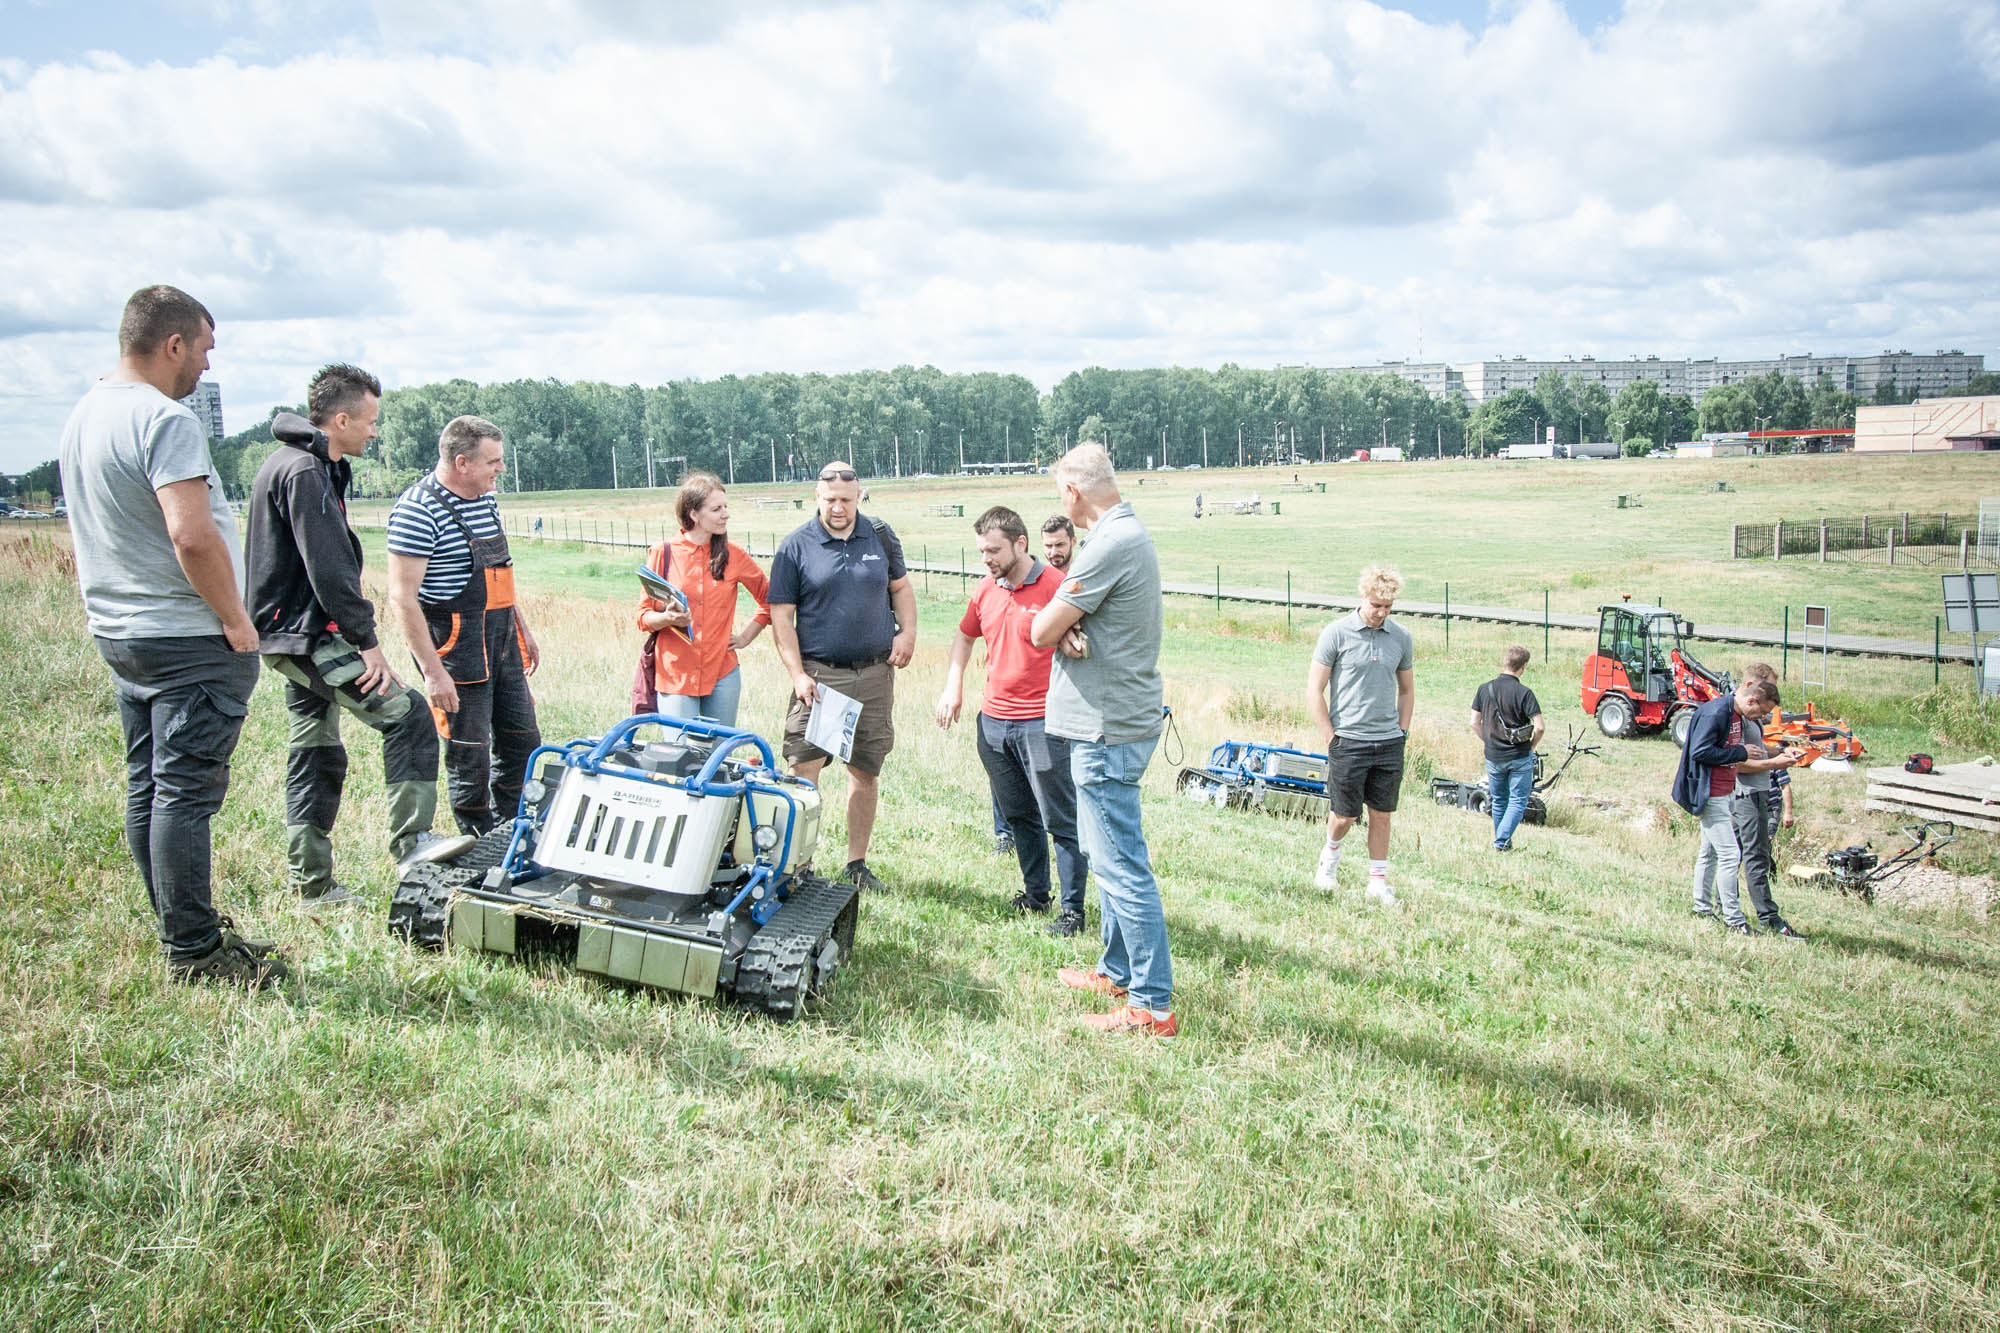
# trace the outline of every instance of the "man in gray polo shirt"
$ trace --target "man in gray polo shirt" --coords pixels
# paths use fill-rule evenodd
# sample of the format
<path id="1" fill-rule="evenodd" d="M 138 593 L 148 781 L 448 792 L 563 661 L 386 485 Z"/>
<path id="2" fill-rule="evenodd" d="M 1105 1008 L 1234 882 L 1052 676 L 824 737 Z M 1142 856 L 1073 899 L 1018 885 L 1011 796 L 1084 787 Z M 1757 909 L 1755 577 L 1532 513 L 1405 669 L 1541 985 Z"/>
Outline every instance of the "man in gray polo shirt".
<path id="1" fill-rule="evenodd" d="M 1403 584 L 1400 575 L 1379 565 L 1363 570 L 1358 589 L 1361 601 L 1355 612 L 1330 624 L 1319 639 L 1308 675 L 1308 708 L 1328 753 L 1326 788 L 1331 806 L 1327 839 L 1316 866 L 1315 884 L 1324 891 L 1335 889 L 1343 839 L 1367 808 L 1368 898 L 1388 908 L 1396 901 L 1387 876 L 1391 816 L 1397 806 L 1407 736 L 1414 709 L 1413 642 L 1409 632 L 1388 617 Z"/>
<path id="2" fill-rule="evenodd" d="M 1177 1034 L 1166 923 L 1141 824 L 1139 784 L 1163 730 L 1163 682 L 1157 667 L 1164 623 L 1158 563 L 1151 537 L 1119 494 L 1110 458 L 1099 444 L 1081 444 L 1064 455 L 1052 469 L 1066 513 L 1077 526 L 1091 530 L 1054 598 L 1035 615 L 1030 639 L 1037 648 L 1056 648 L 1046 702 L 1045 732 L 1070 740 L 1080 843 L 1098 880 L 1104 949 L 1096 970 L 1060 969 L 1057 977 L 1068 986 L 1127 1001 L 1113 1012 L 1085 1017 L 1085 1024 L 1103 1032 L 1172 1037 Z"/>
<path id="3" fill-rule="evenodd" d="M 126 838 L 155 912 L 171 979 L 264 988 L 288 974 L 271 945 L 243 939 L 212 905 L 211 822 L 226 796 L 232 759 L 259 671 L 259 638 L 241 594 L 244 559 L 235 520 L 224 497 L 203 429 L 179 399 L 193 392 L 214 345 L 214 322 L 205 307 L 177 288 L 155 285 L 132 294 L 118 328 L 120 363 L 82 398 L 62 431 L 60 463 L 82 595 L 95 644 L 112 673 L 125 742 L 127 765 Z"/>

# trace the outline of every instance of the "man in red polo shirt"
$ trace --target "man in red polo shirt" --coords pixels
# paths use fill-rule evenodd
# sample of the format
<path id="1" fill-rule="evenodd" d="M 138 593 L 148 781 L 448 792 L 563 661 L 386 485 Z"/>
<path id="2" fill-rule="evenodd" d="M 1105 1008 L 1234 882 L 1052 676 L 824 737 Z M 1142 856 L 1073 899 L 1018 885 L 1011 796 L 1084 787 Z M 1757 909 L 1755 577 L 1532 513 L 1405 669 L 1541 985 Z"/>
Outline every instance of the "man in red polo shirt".
<path id="1" fill-rule="evenodd" d="M 1049 603 L 1061 586 L 1062 572 L 1028 553 L 1028 530 L 1016 511 L 996 505 L 974 521 L 979 552 L 989 574 L 975 588 L 950 649 L 947 681 L 935 707 L 939 727 L 948 728 L 960 718 L 965 673 L 976 637 L 987 640 L 987 688 L 976 726 L 977 753 L 988 774 L 992 795 L 1010 829 L 1025 888 L 1010 904 L 1021 913 L 1048 913 L 1051 908 L 1048 843 L 1054 836 L 1062 908 L 1049 933 L 1072 937 L 1083 929 L 1088 862 L 1077 841 L 1076 801 L 1067 740 L 1044 732 L 1044 709 L 1054 648 L 1036 649 L 1029 639 L 1035 613 Z"/>

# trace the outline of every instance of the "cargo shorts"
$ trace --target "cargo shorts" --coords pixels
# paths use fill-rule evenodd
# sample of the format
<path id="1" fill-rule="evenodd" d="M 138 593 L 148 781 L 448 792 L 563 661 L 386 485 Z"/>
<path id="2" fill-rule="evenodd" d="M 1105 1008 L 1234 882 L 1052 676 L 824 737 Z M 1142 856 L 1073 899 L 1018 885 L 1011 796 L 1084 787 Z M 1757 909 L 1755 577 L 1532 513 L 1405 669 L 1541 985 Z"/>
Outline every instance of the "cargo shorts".
<path id="1" fill-rule="evenodd" d="M 862 705 L 855 729 L 851 758 L 846 761 L 850 767 L 870 776 L 879 775 L 895 741 L 893 717 L 895 670 L 885 658 L 869 663 L 843 667 L 808 657 L 801 659 L 804 670 L 814 681 L 855 699 Z M 788 763 L 837 758 L 804 739 L 811 708 L 793 695 L 787 712 L 782 753 Z"/>

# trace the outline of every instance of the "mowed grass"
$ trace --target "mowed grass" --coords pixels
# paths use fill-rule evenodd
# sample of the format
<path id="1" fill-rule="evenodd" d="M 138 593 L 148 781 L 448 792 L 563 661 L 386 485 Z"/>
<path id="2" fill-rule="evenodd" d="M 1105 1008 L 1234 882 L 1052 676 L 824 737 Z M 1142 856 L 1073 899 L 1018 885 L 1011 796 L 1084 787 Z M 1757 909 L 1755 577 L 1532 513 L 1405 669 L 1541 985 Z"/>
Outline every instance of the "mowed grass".
<path id="1" fill-rule="evenodd" d="M 1288 574 L 1295 592 L 1352 596 L 1357 570 L 1375 560 L 1399 566 L 1412 599 L 1540 610 L 1591 615 L 1602 601 L 1659 599 L 1697 623 L 1781 630 L 1788 606 L 1796 642 L 1806 604 L 1830 606 L 1834 632 L 1931 641 L 1941 606 L 1938 565 L 1820 562 L 1815 558 L 1732 561 L 1731 525 L 1908 512 L 1976 516 L 1982 496 L 2000 499 L 2000 463 L 1979 454 L 1859 455 L 1849 453 L 1744 459 L 1520 462 L 1458 460 L 1168 472 L 1125 476 L 1125 493 L 1158 540 L 1165 578 L 1181 584 L 1284 588 Z M 911 557 L 980 572 L 971 519 L 996 502 L 1017 508 L 1033 525 L 1058 510 L 1048 476 L 867 480 L 867 511 L 893 523 Z M 672 523 L 672 489 L 506 494 L 502 506 L 521 524 L 545 516 L 545 535 L 653 533 Z M 754 484 L 732 488 L 733 536 L 763 551 L 804 517 L 791 501 L 811 507 L 811 485 Z M 1219 514 L 1219 505 L 1254 494 L 1281 507 L 1277 516 Z M 1327 491 L 1282 491 L 1294 475 Z M 378 521 L 388 506 L 376 503 L 355 512 Z M 962 518 L 932 512 L 938 505 L 962 505 Z M 1638 498 L 1639 508 L 1616 508 L 1619 493 Z M 1193 519 L 1195 494 L 1204 497 L 1207 517 Z"/>
<path id="2" fill-rule="evenodd" d="M 290 948 L 306 979 L 287 996 L 255 998 L 165 985 L 144 897 L 120 843 L 121 769 L 115 709 L 57 548 L 0 547 L 0 745 L 0 1051 L 0 1321 L 11 1327 L 1634 1328 L 1984 1329 L 2000 1324 L 1994 927 L 1956 915 L 1905 915 L 1789 885 L 1780 900 L 1812 944 L 1730 938 L 1687 918 L 1688 820 L 1667 814 L 1668 743 L 1628 741 L 1571 768 L 1551 821 L 1506 859 L 1486 853 L 1487 824 L 1423 799 L 1427 775 L 1478 773 L 1465 705 L 1510 633 L 1416 621 L 1420 710 L 1393 861 L 1403 910 L 1365 910 L 1354 856 L 1336 896 L 1309 888 L 1314 826 L 1194 806 L 1172 796 L 1172 745 L 1147 775 L 1145 819 L 1172 931 L 1181 1039 L 1110 1044 L 1076 1026 L 1095 1005 L 1055 986 L 1053 969 L 1095 956 L 1004 913 L 1018 877 L 989 851 L 985 790 L 968 731 L 930 722 L 958 590 L 934 579 L 899 708 L 873 862 L 894 890 L 865 901 L 856 955 L 827 1011 L 794 1027 L 491 958 L 416 953 L 388 939 L 378 747 L 357 727 L 338 851 L 370 906 L 315 917 L 282 891 L 284 715 L 271 677 L 258 692 L 217 834 L 224 907 Z M 1227 736 L 1305 740 L 1302 681 L 1316 623 L 1172 603 L 1166 669 L 1186 760 Z M 623 559 L 558 548 L 523 551 L 521 585 L 549 661 L 537 684 L 547 736 L 596 735 L 623 713 L 636 644 Z M 1835 662 L 1839 698 L 1880 754 L 1961 744 L 1908 706 L 1929 667 Z M 1860 811 L 1862 776 L 1808 773 L 1784 861 L 1887 828 Z M 1583 635 L 1559 636 L 1529 671 L 1558 736 L 1572 723 Z M 746 653 L 745 723 L 775 735 L 785 686 L 766 637 Z M 1969 839 L 1960 866 L 1991 860 Z"/>

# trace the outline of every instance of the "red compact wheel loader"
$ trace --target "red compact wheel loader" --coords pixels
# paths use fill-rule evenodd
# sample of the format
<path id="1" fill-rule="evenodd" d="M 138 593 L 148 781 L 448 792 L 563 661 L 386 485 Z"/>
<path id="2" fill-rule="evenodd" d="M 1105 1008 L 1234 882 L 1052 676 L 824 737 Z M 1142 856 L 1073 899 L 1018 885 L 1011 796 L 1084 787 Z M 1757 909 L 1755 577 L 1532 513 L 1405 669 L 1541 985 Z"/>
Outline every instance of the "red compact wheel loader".
<path id="1" fill-rule="evenodd" d="M 1684 640 L 1692 634 L 1692 626 L 1667 609 L 1651 605 L 1624 603 L 1600 605 L 1599 645 L 1583 668 L 1581 695 L 1582 709 L 1594 715 L 1603 734 L 1614 739 L 1669 729 L 1676 743 L 1684 745 L 1695 708 L 1735 688 L 1728 674 L 1708 670 L 1684 648 Z"/>

